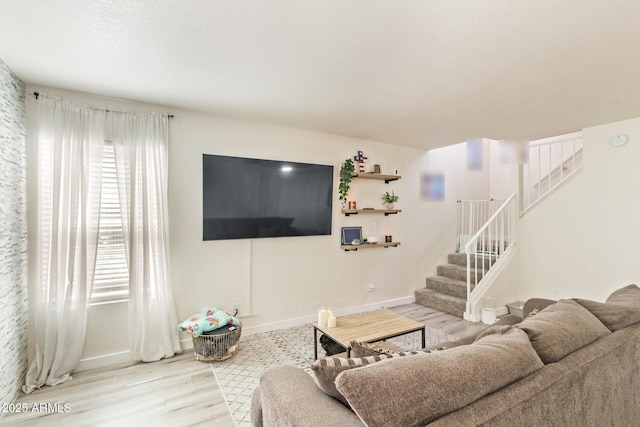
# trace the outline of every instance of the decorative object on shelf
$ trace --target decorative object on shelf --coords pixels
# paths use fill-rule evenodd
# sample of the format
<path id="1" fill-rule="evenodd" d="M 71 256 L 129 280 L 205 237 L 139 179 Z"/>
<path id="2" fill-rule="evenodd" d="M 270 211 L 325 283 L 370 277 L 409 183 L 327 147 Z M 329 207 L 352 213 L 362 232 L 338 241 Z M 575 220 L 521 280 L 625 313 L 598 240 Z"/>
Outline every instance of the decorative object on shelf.
<path id="1" fill-rule="evenodd" d="M 379 164 L 374 164 L 374 173 L 376 174 L 380 174 L 381 172 L 381 168 Z"/>
<path id="2" fill-rule="evenodd" d="M 398 247 L 400 242 L 389 241 L 391 237 L 379 240 L 375 237 L 369 238 L 369 241 L 362 239 L 362 231 L 361 227 L 342 227 L 341 248 L 345 251 L 356 251 L 360 248 L 381 248 Z M 398 213 L 402 211 L 398 209 L 393 209 L 393 205 L 389 205 L 386 209 L 377 209 L 366 207 L 359 209 L 350 209 L 345 209 L 344 202 L 342 212 L 346 216 L 362 214 L 382 214 L 386 216 Z M 354 173 L 351 178 L 358 179 L 365 179 L 382 181 L 386 184 L 392 181 L 398 180 L 402 177 L 398 175 L 384 175 L 377 173 Z M 388 192 L 383 195 L 383 201 L 389 198 L 393 203 L 400 198 L 392 191 L 390 195 Z"/>
<path id="3" fill-rule="evenodd" d="M 342 202 L 343 209 L 346 205 L 347 201 L 347 195 L 350 188 L 350 183 L 353 177 L 355 169 L 354 162 L 350 159 L 346 159 L 341 166 L 340 173 L 339 194 L 340 194 L 339 198 Z"/>
<path id="4" fill-rule="evenodd" d="M 385 241 L 386 243 L 390 243 L 394 240 L 392 240 L 392 235 L 385 235 Z"/>
<path id="5" fill-rule="evenodd" d="M 359 163 L 359 170 L 360 174 L 365 172 L 364 163 L 369 159 L 365 156 L 364 156 L 362 151 L 358 151 L 356 156 L 354 156 L 354 160 Z"/>
<path id="6" fill-rule="evenodd" d="M 371 236 L 367 238 L 367 244 L 377 244 L 378 242 L 378 238 L 375 236 Z"/>
<path id="7" fill-rule="evenodd" d="M 355 201 L 349 201 L 348 204 L 349 209 L 351 210 L 355 210 L 357 205 Z"/>
<path id="8" fill-rule="evenodd" d="M 394 203 L 398 201 L 399 200 L 399 196 L 395 195 L 395 194 L 392 190 L 391 195 L 389 192 L 385 192 L 385 193 L 382 197 L 383 202 L 384 202 L 389 210 L 393 210 L 394 206 Z"/>
<path id="9" fill-rule="evenodd" d="M 341 245 L 349 245 L 354 243 L 351 243 L 355 240 L 362 242 L 362 227 L 342 227 L 341 236 L 342 236 L 341 241 Z"/>

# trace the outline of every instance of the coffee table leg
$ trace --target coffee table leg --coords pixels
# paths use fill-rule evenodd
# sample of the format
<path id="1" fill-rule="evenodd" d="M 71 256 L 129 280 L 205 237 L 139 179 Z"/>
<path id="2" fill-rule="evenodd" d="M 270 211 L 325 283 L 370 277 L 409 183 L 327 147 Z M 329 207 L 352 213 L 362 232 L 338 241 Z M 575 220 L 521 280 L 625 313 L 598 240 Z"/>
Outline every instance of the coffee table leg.
<path id="1" fill-rule="evenodd" d="M 317 330 L 315 326 L 313 327 L 314 343 L 314 361 L 318 360 L 317 359 L 317 350 L 318 352 L 317 345 Z M 423 337 L 423 342 L 424 340 L 424 336 Z M 424 334 L 424 330 L 423 333 Z"/>
<path id="2" fill-rule="evenodd" d="M 422 348 L 425 348 L 426 346 L 426 327 L 422 329 Z"/>

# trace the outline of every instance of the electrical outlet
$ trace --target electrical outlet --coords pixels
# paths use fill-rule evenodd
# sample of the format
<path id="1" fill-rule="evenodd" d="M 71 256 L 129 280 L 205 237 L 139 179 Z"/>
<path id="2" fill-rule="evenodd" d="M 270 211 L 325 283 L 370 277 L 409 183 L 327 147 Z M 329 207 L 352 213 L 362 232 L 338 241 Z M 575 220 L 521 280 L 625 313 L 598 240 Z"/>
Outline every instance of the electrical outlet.
<path id="1" fill-rule="evenodd" d="M 237 313 L 240 313 L 240 309 L 241 305 L 240 303 L 233 303 L 232 306 L 232 308 L 234 312 L 237 311 Z"/>
<path id="2" fill-rule="evenodd" d="M 552 297 L 553 299 L 557 299 L 558 297 L 558 290 L 556 289 L 552 289 Z"/>
<path id="3" fill-rule="evenodd" d="M 369 284 L 368 286 L 368 290 L 369 292 L 373 292 L 376 288 L 374 284 Z"/>

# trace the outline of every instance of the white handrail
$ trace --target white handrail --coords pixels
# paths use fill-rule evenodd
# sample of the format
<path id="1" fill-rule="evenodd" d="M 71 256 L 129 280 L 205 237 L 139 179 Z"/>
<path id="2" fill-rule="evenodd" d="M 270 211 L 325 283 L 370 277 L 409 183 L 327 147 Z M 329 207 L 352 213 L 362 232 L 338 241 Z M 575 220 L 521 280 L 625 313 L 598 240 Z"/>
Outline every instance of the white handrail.
<path id="1" fill-rule="evenodd" d="M 542 200 L 549 194 L 572 177 L 582 169 L 582 155 L 583 151 L 582 132 L 575 132 L 570 134 L 534 141 L 529 144 L 528 162 L 521 165 L 520 182 L 521 180 L 520 209 L 522 215 Z"/>
<path id="2" fill-rule="evenodd" d="M 472 307 L 472 295 L 480 286 L 487 274 L 515 241 L 514 225 L 512 219 L 516 206 L 516 194 L 514 193 L 506 199 L 500 207 L 465 245 L 465 251 L 467 255 L 467 298 L 465 318 L 473 318 Z M 475 286 L 472 291 L 472 282 Z M 474 256 L 472 265 L 472 255 Z M 479 266 L 479 257 L 481 262 Z"/>
<path id="3" fill-rule="evenodd" d="M 468 241 L 488 220 L 499 208 L 505 200 L 493 199 L 473 200 L 458 200 L 457 233 L 456 252 L 464 252 L 464 247 Z"/>

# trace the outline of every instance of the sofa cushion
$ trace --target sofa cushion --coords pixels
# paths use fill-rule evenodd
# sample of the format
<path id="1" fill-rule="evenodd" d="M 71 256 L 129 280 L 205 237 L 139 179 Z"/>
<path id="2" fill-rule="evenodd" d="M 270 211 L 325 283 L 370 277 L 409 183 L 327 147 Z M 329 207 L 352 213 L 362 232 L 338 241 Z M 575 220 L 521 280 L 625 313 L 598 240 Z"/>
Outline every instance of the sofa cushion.
<path id="1" fill-rule="evenodd" d="M 397 356 L 382 354 L 376 354 L 378 355 L 355 358 L 347 358 L 329 357 L 317 360 L 312 366 L 312 370 L 315 376 L 316 382 L 319 388 L 327 394 L 335 398 L 348 405 L 345 399 L 337 390 L 335 384 L 336 377 L 343 371 L 364 366 Z"/>
<path id="2" fill-rule="evenodd" d="M 367 426 L 422 426 L 448 413 L 465 406 L 484 396 L 518 380 L 543 367 L 543 363 L 532 348 L 526 333 L 513 327 L 507 329 L 485 337 L 470 345 L 460 346 L 433 353 L 421 353 L 411 357 L 404 357 L 381 361 L 375 364 L 342 372 L 336 379 L 337 390 L 344 396 L 354 411 Z"/>
<path id="3" fill-rule="evenodd" d="M 591 313 L 573 300 L 562 300 L 538 312 L 535 316 L 527 318 L 515 327 L 521 329 L 527 333 L 533 347 L 545 364 L 556 362 L 571 353 L 589 344 L 610 332 L 606 326 Z"/>
<path id="4" fill-rule="evenodd" d="M 330 357 L 317 360 L 312 366 L 312 370 L 315 374 L 316 382 L 319 388 L 327 394 L 341 401 L 346 405 L 349 405 L 344 398 L 337 390 L 335 386 L 335 378 L 343 371 L 368 365 L 384 360 L 396 357 L 410 356 L 420 354 L 424 352 L 433 352 L 438 350 L 419 350 L 415 351 L 390 351 L 386 353 L 377 354 L 370 356 L 347 358 Z M 354 341 L 349 345 L 353 345 Z"/>
<path id="5" fill-rule="evenodd" d="M 353 340 L 350 343 L 352 357 L 358 358 L 361 357 L 373 356 L 381 354 L 393 355 L 394 354 L 406 355 L 408 353 L 414 354 L 417 352 L 433 352 L 443 350 L 461 345 L 463 341 L 448 341 L 439 343 L 414 351 L 410 351 L 398 350 L 390 346 L 378 343 L 364 343 Z"/>
<path id="6" fill-rule="evenodd" d="M 601 321 L 610 331 L 617 331 L 640 321 L 640 288 L 635 285 L 630 285 L 613 292 L 609 297 L 605 303 L 582 299 L 575 299 L 579 304 L 585 308 Z"/>

